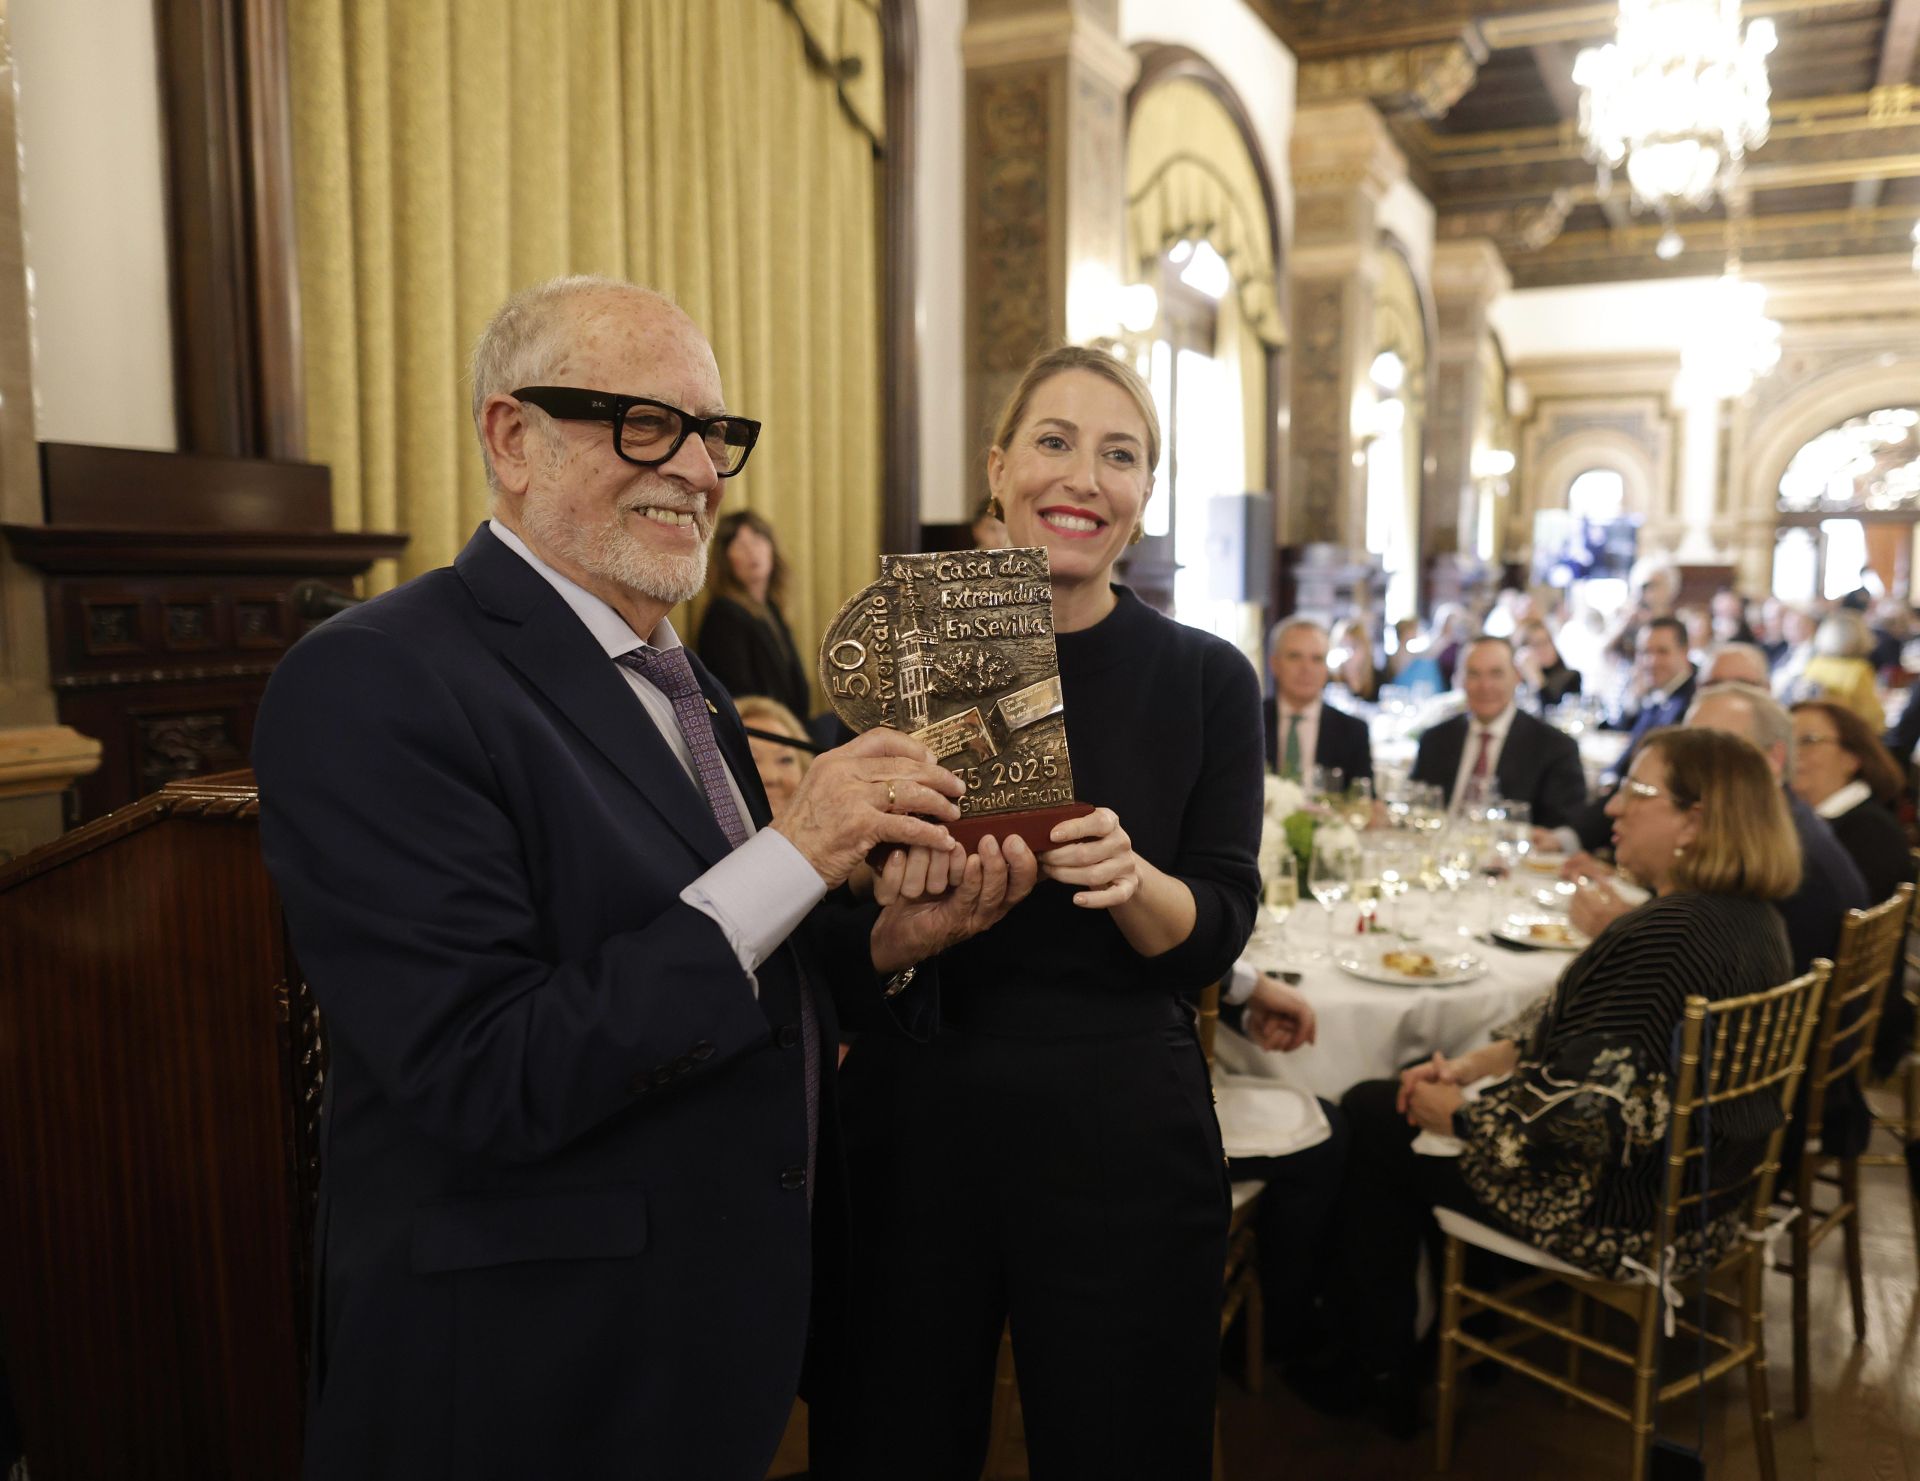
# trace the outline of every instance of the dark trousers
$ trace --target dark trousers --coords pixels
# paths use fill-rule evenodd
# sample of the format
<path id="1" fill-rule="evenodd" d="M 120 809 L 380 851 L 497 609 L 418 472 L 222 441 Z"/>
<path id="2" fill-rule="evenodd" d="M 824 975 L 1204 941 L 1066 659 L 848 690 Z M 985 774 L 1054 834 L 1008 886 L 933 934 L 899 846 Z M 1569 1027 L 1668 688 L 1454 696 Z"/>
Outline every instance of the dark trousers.
<path id="1" fill-rule="evenodd" d="M 1367 1373 L 1381 1373 L 1409 1365 L 1414 1354 L 1417 1307 L 1416 1270 L 1422 1245 L 1437 1245 L 1437 1227 L 1430 1212 L 1434 1206 L 1452 1207 L 1482 1220 L 1488 1217 L 1464 1182 L 1453 1159 L 1416 1154 L 1410 1145 L 1417 1132 L 1395 1109 L 1398 1081 L 1371 1081 L 1355 1086 L 1342 1100 L 1351 1138 L 1347 1171 L 1331 1218 L 1330 1241 L 1335 1261 L 1328 1287 L 1330 1324 L 1347 1356 Z"/>
<path id="2" fill-rule="evenodd" d="M 1345 1115 L 1338 1106 L 1321 1101 L 1332 1134 L 1317 1145 L 1283 1157 L 1234 1158 L 1229 1165 L 1234 1180 L 1257 1179 L 1265 1184 L 1254 1213 L 1257 1264 L 1265 1313 L 1265 1345 L 1268 1358 L 1283 1364 L 1314 1355 L 1327 1338 L 1322 1296 L 1334 1258 L 1331 1246 L 1332 1217 L 1348 1157 L 1350 1136 Z"/>
<path id="3" fill-rule="evenodd" d="M 1010 1324 L 1032 1477 L 1203 1481 L 1210 1472 L 1228 1200 L 1225 1167 L 1206 1066 L 1190 1026 L 1096 1039 L 1029 1041 L 945 1030 L 928 1046 L 866 1036 L 849 1054 L 840 1083 L 855 1219 L 850 1331 L 828 1362 L 810 1405 L 814 1474 L 826 1481 L 977 1481 L 986 1457 L 996 1361 L 1003 1329 Z"/>

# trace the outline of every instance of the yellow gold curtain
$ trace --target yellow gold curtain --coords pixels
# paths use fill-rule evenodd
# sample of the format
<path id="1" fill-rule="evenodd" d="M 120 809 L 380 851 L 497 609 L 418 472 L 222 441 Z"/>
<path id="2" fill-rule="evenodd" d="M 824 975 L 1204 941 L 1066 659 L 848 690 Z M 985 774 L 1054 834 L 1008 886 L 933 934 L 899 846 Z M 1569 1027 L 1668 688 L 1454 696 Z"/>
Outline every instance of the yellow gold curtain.
<path id="1" fill-rule="evenodd" d="M 712 339 L 730 406 L 767 424 L 748 471 L 727 487 L 728 506 L 749 505 L 773 521 L 797 580 L 787 615 L 804 650 L 848 592 L 872 579 L 880 525 L 879 288 L 875 218 L 882 62 L 874 0 L 290 0 L 295 169 L 310 457 L 332 465 L 338 527 L 407 530 L 413 538 L 400 569 L 374 572 L 374 588 L 450 561 L 489 509 L 469 416 L 465 358 L 490 312 L 515 288 L 563 272 L 603 272 L 650 284 L 674 296 Z"/>

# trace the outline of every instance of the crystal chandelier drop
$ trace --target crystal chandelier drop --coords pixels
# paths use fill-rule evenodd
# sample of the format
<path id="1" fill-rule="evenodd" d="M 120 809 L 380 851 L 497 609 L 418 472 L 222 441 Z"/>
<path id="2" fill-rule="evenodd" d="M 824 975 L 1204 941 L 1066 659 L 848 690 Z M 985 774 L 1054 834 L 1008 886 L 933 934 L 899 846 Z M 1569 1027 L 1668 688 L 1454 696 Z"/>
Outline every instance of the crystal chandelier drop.
<path id="1" fill-rule="evenodd" d="M 1634 209 L 1655 211 L 1665 218 L 1678 208 L 1704 209 L 1738 172 L 1743 156 L 1766 141 L 1769 125 L 1767 57 L 1778 41 L 1771 20 L 1757 20 L 1741 35 L 1739 0 L 1621 0 L 1615 42 L 1579 53 L 1572 78 L 1582 91 L 1579 124 L 1588 156 L 1599 166 L 1603 193 L 1624 164 Z"/>

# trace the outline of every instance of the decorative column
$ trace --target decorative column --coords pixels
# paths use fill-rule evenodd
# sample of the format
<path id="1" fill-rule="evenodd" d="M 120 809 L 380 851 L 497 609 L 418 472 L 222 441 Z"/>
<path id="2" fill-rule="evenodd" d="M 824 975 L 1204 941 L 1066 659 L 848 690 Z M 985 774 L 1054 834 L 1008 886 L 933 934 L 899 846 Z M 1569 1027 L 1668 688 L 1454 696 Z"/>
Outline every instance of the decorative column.
<path id="1" fill-rule="evenodd" d="M 1484 427 L 1491 366 L 1490 307 L 1512 284 L 1508 270 L 1491 238 L 1438 242 L 1434 255 L 1432 278 L 1438 333 L 1435 347 L 1436 395 L 1427 423 L 1427 446 L 1434 470 L 1425 481 L 1422 518 L 1422 548 L 1430 560 L 1475 554 L 1479 501 L 1472 456 Z"/>
<path id="2" fill-rule="evenodd" d="M 1035 352 L 1063 341 L 1081 343 L 1116 332 L 1117 289 L 1125 282 L 1125 97 L 1138 72 L 1138 61 L 1119 39 L 1119 0 L 972 0 L 962 42 L 967 72 L 967 425 L 977 440 Z M 975 488 L 984 488 L 984 446 L 974 447 Z"/>
<path id="3" fill-rule="evenodd" d="M 63 826 L 59 797 L 72 781 L 98 767 L 100 746 L 55 722 L 43 590 L 39 578 L 0 545 L 0 863 L 58 836 Z M 15 108 L 17 92 L 8 16 L 0 6 L 0 523 L 41 524 L 43 516 L 34 412 L 26 268 L 21 223 L 20 152 Z"/>
<path id="4" fill-rule="evenodd" d="M 1366 483 L 1355 416 L 1372 362 L 1379 205 L 1386 192 L 1406 174 L 1406 161 L 1374 108 L 1363 101 L 1342 101 L 1298 109 L 1290 149 L 1295 187 L 1295 234 L 1290 258 L 1294 331 L 1291 353 L 1290 498 L 1278 521 L 1280 543 L 1295 546 L 1327 542 L 1358 551 L 1365 543 Z"/>

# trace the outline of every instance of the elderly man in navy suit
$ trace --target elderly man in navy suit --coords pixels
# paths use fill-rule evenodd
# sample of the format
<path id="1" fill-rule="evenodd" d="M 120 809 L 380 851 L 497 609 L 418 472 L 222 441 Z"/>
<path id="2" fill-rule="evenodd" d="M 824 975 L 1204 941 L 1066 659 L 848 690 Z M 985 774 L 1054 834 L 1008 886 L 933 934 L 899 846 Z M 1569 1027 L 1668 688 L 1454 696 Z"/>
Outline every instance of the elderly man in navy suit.
<path id="1" fill-rule="evenodd" d="M 1365 721 L 1324 703 L 1323 694 L 1329 681 L 1327 629 L 1311 618 L 1296 616 L 1278 623 L 1269 642 L 1269 668 L 1276 682 L 1276 695 L 1263 705 L 1266 765 L 1289 779 L 1309 784 L 1316 765 L 1338 773 L 1341 787 L 1373 776 L 1369 731 Z"/>
<path id="2" fill-rule="evenodd" d="M 1527 804 L 1537 827 L 1558 828 L 1586 804 L 1586 785 L 1577 747 L 1572 739 L 1516 707 L 1518 676 L 1512 647 L 1508 639 L 1482 637 L 1468 645 L 1462 664 L 1468 711 L 1432 727 L 1422 737 L 1411 774 L 1412 780 L 1441 785 L 1451 805 L 1460 805 L 1476 794 Z"/>
<path id="3" fill-rule="evenodd" d="M 429 573 L 322 625 L 294 648 L 272 678 L 255 734 L 264 850 L 330 1038 L 306 1464 L 308 1478 L 763 1477 L 794 1395 L 809 1319 L 813 1253 L 830 1262 L 846 1231 L 831 1075 L 838 1014 L 927 1013 L 932 972 L 914 965 L 997 918 L 1032 885 L 1035 861 L 1018 841 L 961 860 L 944 828 L 961 785 L 923 746 L 893 732 L 874 732 L 816 761 L 776 827 L 727 693 L 683 649 L 667 612 L 700 589 L 723 482 L 743 466 L 759 426 L 727 409 L 712 349 L 688 317 L 660 295 L 615 280 L 580 278 L 542 284 L 511 299 L 489 324 L 473 359 L 473 408 L 494 508 L 452 567 Z M 880 842 L 905 845 L 865 906 L 833 891 Z"/>

